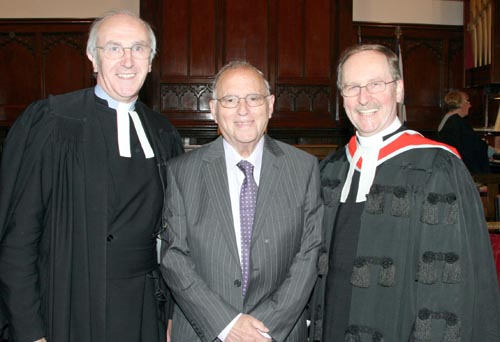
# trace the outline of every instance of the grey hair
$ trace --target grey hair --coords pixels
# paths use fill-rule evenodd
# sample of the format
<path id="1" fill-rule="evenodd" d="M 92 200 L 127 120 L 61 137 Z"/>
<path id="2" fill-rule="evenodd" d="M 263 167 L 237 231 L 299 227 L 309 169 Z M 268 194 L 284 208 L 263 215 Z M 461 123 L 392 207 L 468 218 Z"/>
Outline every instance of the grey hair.
<path id="1" fill-rule="evenodd" d="M 156 38 L 154 33 L 151 27 L 147 22 L 142 19 L 135 13 L 131 11 L 127 10 L 111 10 L 95 20 L 90 27 L 89 36 L 86 49 L 87 53 L 91 55 L 97 60 L 97 54 L 96 49 L 99 32 L 99 30 L 103 22 L 112 17 L 116 15 L 126 15 L 136 19 L 144 25 L 146 29 L 147 33 L 149 37 L 149 41 L 151 48 L 151 54 L 149 62 L 151 63 L 154 58 L 156 54 Z"/>
<path id="2" fill-rule="evenodd" d="M 263 73 L 257 68 L 246 61 L 240 60 L 234 60 L 222 67 L 216 75 L 213 82 L 212 87 L 212 99 L 217 100 L 217 85 L 221 77 L 225 72 L 229 70 L 240 69 L 240 68 L 245 69 L 250 69 L 254 71 L 259 74 L 262 78 L 264 82 L 266 90 L 266 95 L 271 95 L 270 86 L 269 82 L 266 79 Z"/>
<path id="3" fill-rule="evenodd" d="M 349 47 L 341 54 L 337 68 L 337 86 L 340 90 L 343 86 L 343 67 L 346 61 L 352 56 L 358 53 L 365 51 L 375 51 L 380 53 L 384 55 L 387 59 L 388 64 L 391 75 L 393 78 L 393 80 L 401 80 L 401 72 L 399 66 L 399 60 L 397 55 L 390 49 L 382 45 L 376 44 L 362 44 Z"/>

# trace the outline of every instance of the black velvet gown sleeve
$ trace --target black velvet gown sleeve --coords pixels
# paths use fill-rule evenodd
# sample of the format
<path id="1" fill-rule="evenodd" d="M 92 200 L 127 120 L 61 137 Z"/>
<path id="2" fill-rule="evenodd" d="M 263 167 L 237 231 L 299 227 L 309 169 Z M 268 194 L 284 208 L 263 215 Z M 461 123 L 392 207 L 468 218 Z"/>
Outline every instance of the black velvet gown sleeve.
<path id="1" fill-rule="evenodd" d="M 42 236 L 45 202 L 50 195 L 42 185 L 43 181 L 50 180 L 47 174 L 43 172 L 43 149 L 49 138 L 54 123 L 46 115 L 47 109 L 46 100 L 31 105 L 12 127 L 6 140 L 2 158 L 1 179 L 0 218 L 0 290 L 4 304 L 10 309 L 6 312 L 11 328 L 11 336 L 15 336 L 16 341 L 33 341 L 45 336 L 44 323 L 41 312 L 40 290 L 38 274 L 38 264 L 39 242 Z"/>

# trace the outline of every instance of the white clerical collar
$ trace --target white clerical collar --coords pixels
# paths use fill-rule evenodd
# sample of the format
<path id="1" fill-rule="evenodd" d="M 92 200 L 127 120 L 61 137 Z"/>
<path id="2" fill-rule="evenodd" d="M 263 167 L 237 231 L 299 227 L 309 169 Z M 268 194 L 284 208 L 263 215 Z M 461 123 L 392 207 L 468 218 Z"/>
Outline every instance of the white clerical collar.
<path id="1" fill-rule="evenodd" d="M 371 142 L 376 141 L 382 141 L 385 136 L 389 135 L 399 129 L 402 125 L 398 117 L 395 117 L 394 121 L 386 128 L 380 132 L 368 137 L 363 137 L 358 134 L 358 132 L 356 132 L 357 139 L 360 144 L 365 146 L 370 144 Z"/>
<path id="2" fill-rule="evenodd" d="M 100 85 L 96 85 L 94 88 L 94 92 L 96 96 L 102 99 L 107 101 L 108 107 L 116 110 L 117 109 L 120 102 L 108 95 Z M 131 102 L 130 103 L 130 109 L 133 110 L 135 109 L 135 104 L 137 100 L 137 98 Z"/>
<path id="3" fill-rule="evenodd" d="M 445 114 L 440 123 L 438 127 L 438 132 L 440 132 L 443 128 L 449 118 L 454 115 L 459 115 L 458 113 L 452 112 L 454 113 L 449 113 Z"/>
<path id="4" fill-rule="evenodd" d="M 136 100 L 129 103 L 125 103 L 117 101 L 111 97 L 97 84 L 94 89 L 94 92 L 96 96 L 107 101 L 109 107 L 116 110 L 117 116 L 117 126 L 118 144 L 120 156 L 123 157 L 131 158 L 130 137 L 130 122 L 129 115 L 132 120 L 139 139 L 139 141 L 144 152 L 146 159 L 154 157 L 154 153 L 146 135 L 140 119 L 135 109 Z"/>
<path id="5" fill-rule="evenodd" d="M 351 188 L 352 179 L 356 166 L 360 159 L 362 159 L 362 166 L 360 170 L 360 177 L 358 187 L 358 191 L 356 195 L 356 202 L 362 202 L 366 201 L 366 196 L 369 192 L 374 179 L 378 162 L 379 152 L 384 143 L 384 137 L 396 131 L 401 127 L 401 123 L 397 117 L 396 117 L 392 123 L 385 129 L 372 136 L 366 137 L 362 137 L 356 131 L 356 140 L 358 147 L 352 157 L 347 153 L 350 163 L 348 174 L 342 190 L 340 203 L 341 202 L 345 203 Z"/>

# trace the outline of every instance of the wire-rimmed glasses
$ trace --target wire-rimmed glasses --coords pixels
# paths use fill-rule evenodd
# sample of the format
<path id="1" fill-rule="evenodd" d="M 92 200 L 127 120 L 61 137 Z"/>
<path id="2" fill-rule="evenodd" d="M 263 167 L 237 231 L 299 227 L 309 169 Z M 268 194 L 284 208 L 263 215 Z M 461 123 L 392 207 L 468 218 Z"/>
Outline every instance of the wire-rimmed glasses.
<path id="1" fill-rule="evenodd" d="M 129 47 L 124 47 L 118 44 L 107 44 L 103 46 L 96 46 L 97 49 L 101 49 L 105 57 L 111 59 L 119 59 L 123 57 L 127 49 L 131 51 L 131 56 L 138 59 L 146 59 L 150 57 L 152 50 L 150 46 L 142 44 L 135 44 Z"/>
<path id="2" fill-rule="evenodd" d="M 269 95 L 255 94 L 249 94 L 244 97 L 239 97 L 235 95 L 228 95 L 214 100 L 218 101 L 222 107 L 227 108 L 234 108 L 238 107 L 240 100 L 244 99 L 247 105 L 251 107 L 256 107 L 260 106 L 264 104 L 265 100 Z"/>
<path id="3" fill-rule="evenodd" d="M 344 86 L 341 90 L 341 94 L 346 97 L 353 97 L 359 95 L 361 91 L 361 88 L 366 88 L 367 92 L 371 94 L 381 93 L 386 89 L 386 85 L 396 82 L 398 80 L 393 80 L 388 82 L 382 81 L 374 81 L 370 82 L 363 86 L 357 85 L 350 85 Z"/>

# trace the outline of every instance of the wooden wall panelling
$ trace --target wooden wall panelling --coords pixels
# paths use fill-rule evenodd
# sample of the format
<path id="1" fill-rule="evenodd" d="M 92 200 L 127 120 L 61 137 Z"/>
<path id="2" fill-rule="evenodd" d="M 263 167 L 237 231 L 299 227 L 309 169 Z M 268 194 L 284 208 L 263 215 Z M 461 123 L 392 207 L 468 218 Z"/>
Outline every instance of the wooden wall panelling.
<path id="1" fill-rule="evenodd" d="M 216 70 L 215 41 L 216 30 L 215 21 L 215 0 L 193 0 L 189 1 L 179 0 L 170 0 L 164 2 L 162 13 L 163 24 L 159 35 L 160 45 L 160 52 L 159 57 L 162 62 L 160 67 L 161 73 L 161 80 L 167 80 L 173 78 L 199 77 L 204 78 L 212 76 Z"/>
<path id="2" fill-rule="evenodd" d="M 449 61 L 447 78 L 448 77 L 447 83 L 449 86 L 449 88 L 456 86 L 463 87 L 465 82 L 464 67 L 464 46 L 463 41 L 461 41 L 459 37 L 448 40 L 448 61 Z"/>
<path id="3" fill-rule="evenodd" d="M 185 137 L 208 140 L 215 137 L 218 131 L 208 111 L 213 77 L 219 68 L 231 59 L 245 59 L 264 71 L 276 96 L 275 112 L 269 126 L 269 132 L 283 140 L 294 143 L 321 143 L 342 144 L 352 128 L 346 117 L 336 87 L 336 66 L 339 54 L 348 46 L 357 43 L 357 27 L 361 28 L 362 42 L 378 42 L 396 48 L 395 24 L 352 23 L 352 1 L 328 0 L 258 0 L 251 2 L 220 0 L 163 0 L 141 0 L 141 10 L 150 11 L 142 16 L 155 20 L 160 43 L 159 71 L 157 87 L 159 109 L 171 119 Z M 403 52 L 405 74 L 407 115 L 410 128 L 434 133 L 442 115 L 442 98 L 449 89 L 463 87 L 463 32 L 460 26 L 415 25 L 401 24 L 401 44 Z"/>
<path id="4" fill-rule="evenodd" d="M 275 92 L 277 97 L 275 119 L 269 123 L 271 127 L 336 127 L 334 112 L 335 77 L 332 71 L 332 63 L 334 59 L 332 46 L 334 42 L 332 26 L 336 23 L 331 0 L 320 0 L 313 2 L 294 0 L 292 4 L 288 1 L 277 1 L 278 5 L 276 50 L 277 54 L 275 82 Z"/>
<path id="5" fill-rule="evenodd" d="M 167 1 L 141 1 L 141 16 L 150 22 L 155 29 L 158 42 L 158 56 L 154 64 L 151 77 L 145 90 L 152 92 L 144 97 L 152 99 L 150 105 L 157 110 L 165 114 L 176 127 L 180 130 L 182 135 L 197 138 L 209 137 L 217 135 L 217 130 L 209 112 L 209 101 L 211 97 L 211 86 L 212 78 L 218 67 L 218 59 L 217 38 L 219 34 L 220 18 L 216 12 L 218 0 L 169 0 Z"/>
<path id="6" fill-rule="evenodd" d="M 331 51 L 331 45 L 335 42 L 332 38 L 332 23 L 334 19 L 331 0 L 317 0 L 313 2 L 308 2 L 301 0 L 278 0 L 278 13 L 276 22 L 278 31 L 276 42 L 278 53 L 278 68 L 276 77 L 278 81 L 297 78 L 304 79 L 317 79 L 329 83 L 331 76 L 331 64 L 332 60 Z"/>
<path id="7" fill-rule="evenodd" d="M 224 6 L 218 10 L 223 13 L 223 19 L 224 25 L 221 37 L 222 43 L 222 64 L 221 66 L 232 60 L 240 59 L 248 61 L 259 69 L 268 77 L 269 75 L 268 51 L 269 47 L 269 28 L 270 24 L 268 0 L 255 0 L 251 1 L 224 1 Z"/>
<path id="8" fill-rule="evenodd" d="M 94 83 L 92 75 L 92 66 L 85 53 L 88 34 L 85 32 L 77 32 L 71 33 L 59 32 L 53 33 L 47 32 L 42 35 L 42 84 L 44 88 L 42 92 L 42 97 L 52 94 L 60 94 L 71 91 L 88 87 Z"/>
<path id="9" fill-rule="evenodd" d="M 336 88 L 336 64 L 340 52 L 357 41 L 356 31 L 360 25 L 363 42 L 380 42 L 395 49 L 394 25 L 381 25 L 366 23 L 352 23 L 352 0 L 289 0 L 258 0 L 254 2 L 238 2 L 223 0 L 141 0 L 141 14 L 153 27 L 157 34 L 159 55 L 154 62 L 153 70 L 141 92 L 141 98 L 171 119 L 185 137 L 200 142 L 211 140 L 217 135 L 217 128 L 209 113 L 208 104 L 211 94 L 211 83 L 217 70 L 228 61 L 235 58 L 247 59 L 265 72 L 277 97 L 275 111 L 269 130 L 272 135 L 292 143 L 315 144 L 343 144 L 351 127 L 345 116 Z M 85 55 L 86 37 L 90 20 L 17 20 L 1 19 L 0 24 L 0 56 L 3 62 L 0 67 L 0 125 L 8 126 L 29 103 L 52 93 L 60 93 L 93 85 L 92 68 Z M 449 88 L 463 86 L 463 41 L 461 27 L 422 25 L 400 25 L 402 30 L 401 43 L 403 54 L 407 97 L 406 102 L 410 127 L 423 131 L 434 131 L 442 113 L 442 97 Z M 473 102 L 471 119 L 476 121 L 476 107 L 475 94 L 470 94 Z"/>
<path id="10" fill-rule="evenodd" d="M 211 92 L 211 82 L 218 69 L 231 60 L 238 59 L 247 60 L 263 71 L 270 82 L 277 99 L 269 131 L 292 141 L 304 141 L 314 143 L 324 139 L 325 129 L 330 129 L 331 136 L 335 136 L 335 130 L 342 129 L 338 119 L 334 66 L 337 59 L 339 47 L 339 23 L 352 22 L 352 0 L 344 1 L 339 5 L 339 0 L 319 0 L 315 1 L 295 0 L 256 0 L 251 2 L 218 0 L 203 1 L 199 0 L 142 0 L 140 14 L 154 25 L 158 36 L 160 54 L 153 70 L 151 91 L 152 105 L 166 115 L 189 141 L 194 137 L 210 139 L 216 136 L 217 131 L 208 109 Z M 332 143 L 339 143 L 336 136 Z"/>
<path id="11" fill-rule="evenodd" d="M 4 31 L 0 33 L 0 66 L 0 99 L 0 121 L 2 125 L 10 125 L 24 108 L 41 94 L 41 82 L 40 65 L 37 60 L 36 49 L 37 51 L 36 37 L 34 33 L 28 33 L 6 32 Z"/>
<path id="12" fill-rule="evenodd" d="M 0 126 L 10 126 L 20 113 L 33 101 L 46 97 L 50 94 L 59 94 L 87 87 L 93 84 L 91 63 L 87 59 L 85 50 L 88 30 L 90 24 L 90 20 L 61 20 L 49 19 L 26 20 L 0 19 L 0 57 L 3 63 L 0 64 L 0 72 L 3 76 L 0 80 Z"/>
<path id="13" fill-rule="evenodd" d="M 442 118 L 443 112 L 440 106 L 442 98 L 449 87 L 446 81 L 445 75 L 448 63 L 446 59 L 445 45 L 442 40 L 434 39 L 430 39 L 412 38 L 406 37 L 403 49 L 404 62 L 408 65 L 420 66 L 416 68 L 404 68 L 405 96 L 405 101 L 407 116 L 407 123 L 410 128 L 418 130 L 437 130 L 437 127 Z"/>

